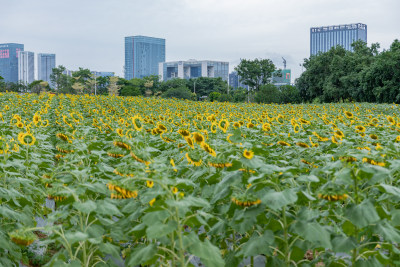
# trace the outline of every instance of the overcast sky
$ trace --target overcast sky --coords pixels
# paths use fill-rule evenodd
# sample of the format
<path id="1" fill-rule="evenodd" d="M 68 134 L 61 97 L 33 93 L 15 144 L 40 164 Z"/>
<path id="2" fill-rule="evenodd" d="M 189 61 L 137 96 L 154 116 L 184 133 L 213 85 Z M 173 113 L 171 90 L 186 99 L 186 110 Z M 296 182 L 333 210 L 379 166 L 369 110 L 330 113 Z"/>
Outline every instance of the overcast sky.
<path id="1" fill-rule="evenodd" d="M 137 35 L 166 38 L 166 61 L 194 59 L 203 60 L 207 59 L 226 61 L 230 62 L 230 71 L 241 59 L 270 58 L 278 68 L 283 68 L 281 56 L 287 59 L 288 68 L 292 68 L 292 77 L 298 77 L 302 71 L 300 65 L 305 57 L 309 57 L 310 27 L 355 23 L 361 22 L 368 25 L 368 44 L 379 42 L 382 49 L 387 49 L 395 38 L 400 39 L 400 0 L 288 0 L 284 1 L 271 0 L 117 0 L 0 0 L 0 43 L 15 42 L 25 44 L 25 50 L 37 53 L 56 53 L 56 65 L 63 65 L 68 69 L 74 70 L 82 67 L 100 71 L 112 71 L 121 76 L 123 75 L 124 55 L 124 36 Z"/>

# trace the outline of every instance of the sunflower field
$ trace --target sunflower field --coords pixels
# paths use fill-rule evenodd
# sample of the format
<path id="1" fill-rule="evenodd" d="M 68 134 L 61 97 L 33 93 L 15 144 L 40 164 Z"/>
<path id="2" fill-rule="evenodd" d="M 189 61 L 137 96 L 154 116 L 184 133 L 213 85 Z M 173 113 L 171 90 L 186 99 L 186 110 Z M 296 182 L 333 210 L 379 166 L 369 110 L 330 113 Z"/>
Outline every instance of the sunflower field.
<path id="1" fill-rule="evenodd" d="M 398 105 L 357 103 L 339 104 L 268 105 L 198 102 L 136 97 L 123 97 L 0 93 L 0 266 L 17 266 L 21 263 L 27 266 L 217 266 L 308 266 L 400 266 L 400 114 Z M 32 252 L 32 247 L 39 247 L 40 251 Z"/>

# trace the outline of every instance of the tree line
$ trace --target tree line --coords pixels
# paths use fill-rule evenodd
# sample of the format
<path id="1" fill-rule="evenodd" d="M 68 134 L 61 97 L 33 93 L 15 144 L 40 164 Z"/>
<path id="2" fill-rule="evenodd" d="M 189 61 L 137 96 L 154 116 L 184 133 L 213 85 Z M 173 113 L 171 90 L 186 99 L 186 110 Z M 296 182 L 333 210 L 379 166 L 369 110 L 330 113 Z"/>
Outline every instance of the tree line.
<path id="1" fill-rule="evenodd" d="M 396 39 L 387 50 L 379 51 L 380 45 L 375 43 L 368 47 L 366 43 L 362 41 L 357 41 L 352 44 L 353 51 L 348 51 L 340 46 L 334 47 L 325 53 L 320 53 L 304 60 L 304 66 L 305 70 L 297 80 L 296 85 L 304 102 L 316 101 L 314 102 L 328 102 L 351 101 L 385 103 L 400 102 L 400 42 Z"/>

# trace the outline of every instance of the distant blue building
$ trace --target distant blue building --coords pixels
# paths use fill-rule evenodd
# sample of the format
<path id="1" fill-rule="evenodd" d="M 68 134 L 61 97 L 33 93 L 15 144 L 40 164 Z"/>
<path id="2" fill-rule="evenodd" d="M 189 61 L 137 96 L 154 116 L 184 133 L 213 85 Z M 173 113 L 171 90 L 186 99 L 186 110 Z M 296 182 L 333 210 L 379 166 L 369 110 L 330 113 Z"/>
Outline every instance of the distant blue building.
<path id="1" fill-rule="evenodd" d="M 50 76 L 52 73 L 53 68 L 56 68 L 56 54 L 39 53 L 37 57 L 38 71 L 38 80 L 42 80 L 48 82 L 49 84 L 51 83 L 50 78 Z"/>
<path id="2" fill-rule="evenodd" d="M 135 78 L 141 78 L 152 75 L 158 75 L 158 67 L 160 62 L 165 62 L 166 56 L 166 50 L 165 39 L 159 38 L 150 37 L 142 36 L 131 36 L 129 37 L 125 37 L 125 79 L 129 80 Z"/>
<path id="3" fill-rule="evenodd" d="M 327 52 L 333 47 L 340 45 L 346 50 L 353 51 L 351 44 L 357 40 L 361 40 L 367 43 L 367 25 L 360 23 L 356 23 L 354 24 L 338 25 L 332 26 L 314 27 L 310 29 L 310 55 L 315 55 L 321 52 Z"/>
<path id="4" fill-rule="evenodd" d="M 18 52 L 20 51 L 24 51 L 24 46 L 23 44 L 11 43 L 3 43 L 5 44 L 0 44 L 0 76 L 2 76 L 3 77 L 5 82 L 18 82 Z"/>
<path id="5" fill-rule="evenodd" d="M 92 74 L 96 76 L 97 77 L 112 77 L 116 74 L 113 72 L 102 72 L 92 71 Z"/>
<path id="6" fill-rule="evenodd" d="M 243 84 L 240 80 L 240 77 L 236 71 L 234 71 L 229 74 L 229 86 L 230 86 L 235 89 L 239 88 L 240 87 L 246 89 L 248 89 L 248 85 Z"/>

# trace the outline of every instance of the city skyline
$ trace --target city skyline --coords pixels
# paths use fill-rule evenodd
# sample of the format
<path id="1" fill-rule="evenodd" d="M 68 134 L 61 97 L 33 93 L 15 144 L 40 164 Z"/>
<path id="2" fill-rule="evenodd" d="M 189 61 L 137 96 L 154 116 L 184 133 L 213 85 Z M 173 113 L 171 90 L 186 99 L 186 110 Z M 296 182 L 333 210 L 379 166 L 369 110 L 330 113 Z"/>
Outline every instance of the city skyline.
<path id="1" fill-rule="evenodd" d="M 0 21 L 2 32 L 0 43 L 23 43 L 28 51 L 51 51 L 57 54 L 57 64 L 65 66 L 69 69 L 88 68 L 92 70 L 105 70 L 112 71 L 123 78 L 124 52 L 123 37 L 134 35 L 159 36 L 167 40 L 166 61 L 172 61 L 193 59 L 226 61 L 230 63 L 230 72 L 239 63 L 240 59 L 270 58 L 278 68 L 283 68 L 281 57 L 287 58 L 287 67 L 292 69 L 292 81 L 300 75 L 303 59 L 309 57 L 310 39 L 309 31 L 311 27 L 362 22 L 368 25 L 368 44 L 379 42 L 382 49 L 388 49 L 393 40 L 399 37 L 396 25 L 400 25 L 400 20 L 395 11 L 400 9 L 400 2 L 394 0 L 376 1 L 354 1 L 350 3 L 341 0 L 333 2 L 311 1 L 288 1 L 283 5 L 275 1 L 251 1 L 245 5 L 238 1 L 213 1 L 207 0 L 202 2 L 171 0 L 156 0 L 151 5 L 143 1 L 118 1 L 118 4 L 102 1 L 89 1 L 84 3 L 73 0 L 67 3 L 57 3 L 47 0 L 33 2 L 23 0 L 7 3 L 7 12 L 3 12 Z M 23 17 L 30 17 L 30 23 L 26 23 Z M 131 15 L 131 10 L 135 10 L 135 16 Z"/>

